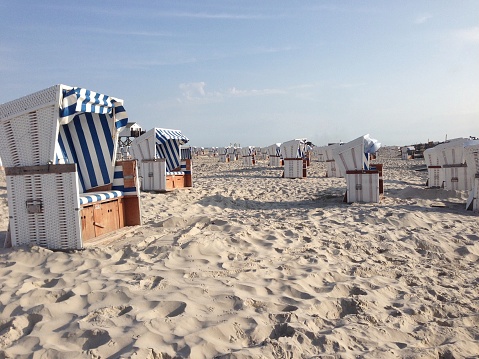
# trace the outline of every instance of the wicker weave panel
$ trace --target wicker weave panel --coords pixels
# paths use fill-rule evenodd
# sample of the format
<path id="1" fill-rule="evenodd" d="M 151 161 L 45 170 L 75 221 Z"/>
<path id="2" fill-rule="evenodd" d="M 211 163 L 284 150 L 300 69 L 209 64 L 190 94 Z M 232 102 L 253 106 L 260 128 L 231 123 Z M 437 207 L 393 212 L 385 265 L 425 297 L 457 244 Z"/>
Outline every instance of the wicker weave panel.
<path id="1" fill-rule="evenodd" d="M 284 162 L 284 178 L 303 178 L 303 160 L 301 159 L 285 159 Z"/>
<path id="2" fill-rule="evenodd" d="M 79 207 L 77 172 L 68 173 L 57 173 L 17 176 L 7 176 L 9 210 L 12 241 L 13 246 L 28 245 L 36 245 L 52 249 L 82 249 Z M 40 210 L 35 212 L 35 207 Z"/>
<path id="3" fill-rule="evenodd" d="M 166 161 L 142 161 L 140 165 L 141 179 L 141 189 L 145 191 L 166 191 Z"/>
<path id="4" fill-rule="evenodd" d="M 0 137 L 0 155 L 3 161 L 3 166 L 8 167 L 38 165 L 43 165 L 55 159 L 55 150 L 58 122 L 58 115 L 55 110 L 57 107 L 53 102 L 47 105 L 28 112 L 24 112 L 15 117 L 11 117 L 0 122 L 0 132 L 4 135 Z"/>
<path id="5" fill-rule="evenodd" d="M 43 106 L 50 104 L 55 104 L 55 103 L 59 89 L 59 84 L 51 87 L 23 97 L 0 105 L 0 120 L 6 118 L 12 117 Z"/>

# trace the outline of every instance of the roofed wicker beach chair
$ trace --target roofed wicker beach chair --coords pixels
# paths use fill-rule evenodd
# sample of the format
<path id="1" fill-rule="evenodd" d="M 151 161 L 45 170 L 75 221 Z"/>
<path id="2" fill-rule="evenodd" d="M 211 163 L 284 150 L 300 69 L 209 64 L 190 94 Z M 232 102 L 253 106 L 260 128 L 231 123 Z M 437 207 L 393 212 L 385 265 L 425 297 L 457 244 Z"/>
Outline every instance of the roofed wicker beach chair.
<path id="1" fill-rule="evenodd" d="M 313 148 L 313 153 L 316 158 L 317 158 L 318 162 L 325 162 L 326 160 L 325 154 L 326 146 L 317 146 Z"/>
<path id="2" fill-rule="evenodd" d="M 415 147 L 413 146 L 404 146 L 402 147 L 401 148 L 401 156 L 402 160 L 409 160 L 414 159 L 415 153 Z"/>
<path id="3" fill-rule="evenodd" d="M 281 153 L 283 157 L 284 167 L 284 171 L 283 178 L 303 178 L 307 176 L 307 166 L 305 156 L 305 141 L 301 139 L 296 139 L 285 142 L 281 144 Z"/>
<path id="4" fill-rule="evenodd" d="M 380 196 L 383 192 L 382 169 L 382 164 L 370 165 L 369 159 L 370 155 L 376 153 L 380 146 L 377 140 L 371 139 L 368 134 L 335 148 L 333 154 L 334 159 L 341 172 L 345 174 L 347 184 L 347 188 L 345 196 L 345 201 L 349 203 L 355 202 L 378 203 L 380 200 Z"/>
<path id="5" fill-rule="evenodd" d="M 269 166 L 274 167 L 280 167 L 282 166 L 281 155 L 281 143 L 277 143 L 266 147 L 267 153 L 269 157 Z"/>
<path id="6" fill-rule="evenodd" d="M 191 151 L 189 151 L 189 158 L 183 159 L 183 166 L 181 156 L 181 146 L 187 143 L 190 140 L 178 130 L 158 128 L 153 128 L 132 141 L 130 150 L 133 157 L 139 161 L 141 182 L 141 189 L 147 191 L 164 191 L 192 186 L 192 178 Z"/>
<path id="7" fill-rule="evenodd" d="M 341 172 L 340 168 L 337 167 L 336 162 L 333 155 L 333 151 L 337 148 L 343 144 L 341 143 L 332 143 L 334 144 L 330 144 L 324 148 L 324 159 L 326 163 L 326 177 L 344 177 L 344 173 Z"/>
<path id="8" fill-rule="evenodd" d="M 228 147 L 219 147 L 217 153 L 218 153 L 219 161 L 220 162 L 224 163 L 229 162 L 228 149 Z"/>
<path id="9" fill-rule="evenodd" d="M 255 148 L 252 146 L 247 146 L 249 147 L 245 147 L 239 148 L 237 149 L 241 155 L 243 160 L 243 164 L 246 166 L 251 166 L 255 165 L 256 161 L 255 156 Z"/>
<path id="10" fill-rule="evenodd" d="M 122 100 L 77 87 L 57 85 L 4 104 L 0 106 L 0 153 L 5 167 L 10 221 L 9 226 L 9 238 L 13 246 L 36 245 L 52 249 L 66 250 L 83 248 L 85 243 L 123 227 L 141 224 L 140 201 L 136 161 L 115 161 L 119 133 L 128 120 Z"/>

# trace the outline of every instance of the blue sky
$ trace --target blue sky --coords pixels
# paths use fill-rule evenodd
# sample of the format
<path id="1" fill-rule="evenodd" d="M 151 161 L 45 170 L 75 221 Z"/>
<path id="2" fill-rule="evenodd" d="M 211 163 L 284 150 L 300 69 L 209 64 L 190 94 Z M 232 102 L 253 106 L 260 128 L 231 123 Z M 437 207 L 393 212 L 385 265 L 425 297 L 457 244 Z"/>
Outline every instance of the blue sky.
<path id="1" fill-rule="evenodd" d="M 263 1 L 194 0 L 188 1 L 116 0 L 70 2 L 43 0 L 0 0 L 0 104 L 59 83 L 86 88 L 123 99 L 131 121 L 137 122 L 146 130 L 155 127 L 181 129 L 194 146 L 221 146 L 233 144 L 264 146 L 297 138 L 307 138 L 317 145 L 340 141 L 346 142 L 367 133 L 385 145 L 400 145 L 479 134 L 479 1 L 287 1 L 283 0 Z"/>

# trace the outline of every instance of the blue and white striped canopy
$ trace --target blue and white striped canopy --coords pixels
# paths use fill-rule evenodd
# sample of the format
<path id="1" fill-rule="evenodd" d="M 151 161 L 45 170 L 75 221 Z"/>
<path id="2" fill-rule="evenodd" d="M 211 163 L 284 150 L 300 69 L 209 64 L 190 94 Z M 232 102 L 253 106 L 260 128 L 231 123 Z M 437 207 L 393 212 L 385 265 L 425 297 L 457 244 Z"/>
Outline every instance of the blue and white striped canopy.
<path id="1" fill-rule="evenodd" d="M 58 136 L 58 144 L 56 154 L 56 163 L 77 163 L 79 182 L 82 192 L 92 188 L 109 184 L 113 182 L 113 178 L 116 155 L 116 149 L 119 132 L 128 122 L 127 114 L 123 106 L 123 101 L 118 99 L 80 88 L 75 87 L 70 90 L 63 90 L 62 108 L 60 110 L 60 126 Z"/>
<path id="2" fill-rule="evenodd" d="M 64 125 L 70 122 L 78 113 L 84 113 L 109 114 L 111 117 L 114 113 L 115 121 L 115 126 L 118 131 L 128 123 L 128 117 L 123 105 L 123 100 L 105 95 L 82 88 L 75 87 L 70 90 L 64 90 L 63 93 L 62 107 L 60 111 L 60 124 Z"/>
<path id="3" fill-rule="evenodd" d="M 156 156 L 159 158 L 165 158 L 166 162 L 166 169 L 168 173 L 172 171 L 180 166 L 180 146 L 185 144 L 190 140 L 185 136 L 178 130 L 156 128 Z"/>

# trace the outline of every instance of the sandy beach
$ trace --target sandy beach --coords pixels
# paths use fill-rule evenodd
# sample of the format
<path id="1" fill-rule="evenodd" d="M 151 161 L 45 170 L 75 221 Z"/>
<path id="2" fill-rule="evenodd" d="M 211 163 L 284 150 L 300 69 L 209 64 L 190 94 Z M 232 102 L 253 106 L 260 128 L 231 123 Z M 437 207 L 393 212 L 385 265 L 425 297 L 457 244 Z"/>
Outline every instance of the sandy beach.
<path id="1" fill-rule="evenodd" d="M 193 188 L 163 193 L 142 192 L 143 225 L 123 234 L 113 242 L 67 253 L 37 247 L 0 249 L 0 358 L 415 358 L 479 358 L 479 216 L 464 209 L 468 193 L 425 188 L 427 172 L 414 171 L 425 161 L 399 159 L 396 149 L 382 148 L 375 162 L 384 164 L 385 195 L 380 204 L 347 204 L 342 201 L 346 186 L 345 178 L 325 178 L 326 166 L 313 158 L 305 179 L 281 179 L 282 168 L 270 168 L 265 160 L 259 160 L 255 167 L 245 167 L 241 162 L 221 163 L 214 157 L 195 157 L 193 161 Z M 3 170 L 0 179 L 0 239 L 2 243 L 8 226 L 7 192 Z"/>

